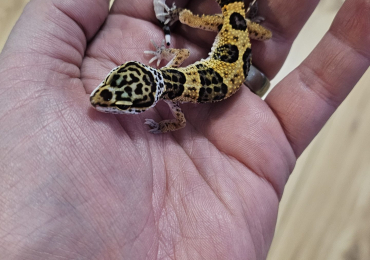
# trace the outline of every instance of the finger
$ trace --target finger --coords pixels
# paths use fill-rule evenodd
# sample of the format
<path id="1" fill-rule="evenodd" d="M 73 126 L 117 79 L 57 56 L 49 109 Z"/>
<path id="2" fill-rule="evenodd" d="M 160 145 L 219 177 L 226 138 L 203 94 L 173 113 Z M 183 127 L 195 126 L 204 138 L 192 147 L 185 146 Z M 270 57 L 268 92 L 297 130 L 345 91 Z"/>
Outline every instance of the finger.
<path id="1" fill-rule="evenodd" d="M 151 22 L 159 25 L 156 17 L 154 11 L 153 0 L 137 1 L 116 0 L 112 6 L 111 11 L 112 14 L 122 14 L 134 18 Z M 177 7 L 182 7 L 186 6 L 189 0 L 179 0 L 173 1 L 168 0 L 164 3 L 168 6 L 171 7 L 174 2 Z M 157 2 L 162 2 L 161 0 Z"/>
<path id="2" fill-rule="evenodd" d="M 55 59 L 59 59 L 76 65 L 80 65 L 86 46 L 86 42 L 93 37 L 104 21 L 108 13 L 109 7 L 109 0 L 97 0 L 93 3 L 88 0 L 81 0 L 77 1 L 69 0 L 64 1 L 42 0 L 33 0 L 25 8 L 23 13 L 13 30 L 4 49 L 5 54 L 13 54 L 22 53 L 22 60 L 13 58 L 12 61 L 19 64 L 20 60 L 24 66 L 30 65 L 36 66 L 47 62 L 43 59 L 35 59 L 32 55 L 36 54 Z M 34 64 L 40 61 L 40 64 Z"/>
<path id="3" fill-rule="evenodd" d="M 150 21 L 154 23 L 156 22 L 155 14 L 154 13 L 153 0 L 137 1 L 135 1 L 115 0 L 111 8 L 110 13 L 112 14 L 125 15 L 134 18 L 142 20 Z"/>
<path id="4" fill-rule="evenodd" d="M 274 88 L 266 100 L 280 121 L 296 155 L 300 155 L 314 137 L 351 90 L 370 65 L 370 21 L 369 17 L 370 5 L 370 0 L 347 0 L 338 13 L 330 29 L 318 45 L 305 61 Z"/>
<path id="5" fill-rule="evenodd" d="M 272 31 L 273 35 L 272 39 L 263 42 L 253 41 L 252 40 L 253 60 L 254 65 L 262 70 L 268 78 L 273 79 L 285 61 L 293 42 L 304 25 L 316 7 L 319 1 L 317 0 L 303 0 L 299 1 L 281 0 L 258 1 L 259 10 L 259 14 L 266 19 L 261 24 Z"/>

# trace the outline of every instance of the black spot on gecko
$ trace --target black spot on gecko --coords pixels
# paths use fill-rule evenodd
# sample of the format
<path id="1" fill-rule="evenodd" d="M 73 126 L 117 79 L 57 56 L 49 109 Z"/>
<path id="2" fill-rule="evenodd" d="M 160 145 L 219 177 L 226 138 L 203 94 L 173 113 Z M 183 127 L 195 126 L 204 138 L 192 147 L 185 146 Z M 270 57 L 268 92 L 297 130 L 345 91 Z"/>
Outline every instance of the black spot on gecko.
<path id="1" fill-rule="evenodd" d="M 154 80 L 154 78 L 149 76 L 148 74 L 147 74 L 143 76 L 143 80 L 145 84 L 150 86 L 151 84 L 151 80 L 155 81 Z"/>
<path id="2" fill-rule="evenodd" d="M 138 74 L 140 74 L 140 71 L 138 69 L 131 67 L 130 67 L 126 70 L 130 71 L 135 72 Z"/>
<path id="3" fill-rule="evenodd" d="M 100 95 L 104 100 L 105 101 L 110 101 L 112 99 L 113 95 L 109 90 L 106 89 L 104 90 L 100 93 Z"/>
<path id="4" fill-rule="evenodd" d="M 164 79 L 169 80 L 171 80 L 170 74 L 166 73 L 164 73 L 162 74 Z"/>
<path id="5" fill-rule="evenodd" d="M 108 84 L 113 87 L 116 87 L 118 85 L 117 82 L 120 77 L 120 75 L 118 74 L 114 74 L 109 80 Z"/>
<path id="6" fill-rule="evenodd" d="M 165 79 L 168 79 L 174 82 L 179 82 L 181 84 L 185 84 L 186 80 L 185 74 L 177 70 L 171 69 L 167 69 L 162 72 L 163 74 L 167 74 L 167 78 Z"/>
<path id="7" fill-rule="evenodd" d="M 248 47 L 243 55 L 243 69 L 244 77 L 246 78 L 248 75 L 250 68 L 251 62 L 251 58 L 252 54 L 251 53 L 251 49 L 249 48 Z"/>
<path id="8" fill-rule="evenodd" d="M 247 28 L 247 23 L 245 18 L 240 14 L 235 12 L 236 13 L 231 14 L 230 19 L 230 23 L 233 29 L 238 30 L 245 31 Z"/>
<path id="9" fill-rule="evenodd" d="M 165 86 L 165 90 L 161 96 L 165 99 L 174 99 L 177 97 L 181 96 L 183 93 L 185 88 L 183 84 L 187 81 L 186 80 L 185 74 L 177 70 L 173 69 L 164 69 L 163 68 L 162 73 L 164 80 Z"/>
<path id="10" fill-rule="evenodd" d="M 153 105 L 154 101 L 155 101 L 153 93 L 148 93 L 150 94 L 146 95 L 141 99 L 135 99 L 133 102 L 133 107 L 140 108 L 147 108 Z"/>
<path id="11" fill-rule="evenodd" d="M 128 86 L 126 87 L 125 87 L 124 91 L 128 93 L 131 93 L 132 92 L 132 88 Z"/>
<path id="12" fill-rule="evenodd" d="M 139 82 L 139 78 L 137 78 L 134 74 L 130 74 L 131 82 L 131 83 L 135 83 Z"/>
<path id="13" fill-rule="evenodd" d="M 213 59 L 223 61 L 229 63 L 233 63 L 237 61 L 239 56 L 239 51 L 237 46 L 236 45 L 226 44 L 225 45 L 219 46 L 215 51 L 213 57 Z"/>
<path id="14" fill-rule="evenodd" d="M 207 78 L 205 78 L 205 85 L 209 86 L 210 84 L 211 86 L 211 80 Z"/>
<path id="15" fill-rule="evenodd" d="M 196 64 L 201 83 L 203 82 L 202 86 L 199 90 L 198 97 L 197 101 L 200 103 L 218 101 L 224 99 L 226 95 L 228 87 L 223 83 L 223 79 L 220 74 L 213 69 L 201 64 Z"/>
<path id="16" fill-rule="evenodd" d="M 135 90 L 135 94 L 140 95 L 144 94 L 143 93 L 142 88 L 143 88 L 143 84 L 141 83 L 140 83 L 138 85 L 137 83 Z"/>
<path id="17" fill-rule="evenodd" d="M 226 84 L 223 83 L 221 87 L 222 93 L 225 94 L 228 92 L 228 88 Z"/>
<path id="18" fill-rule="evenodd" d="M 118 73 L 123 73 L 127 71 L 127 68 L 125 66 L 121 65 L 122 66 L 124 66 L 120 68 L 117 72 Z"/>

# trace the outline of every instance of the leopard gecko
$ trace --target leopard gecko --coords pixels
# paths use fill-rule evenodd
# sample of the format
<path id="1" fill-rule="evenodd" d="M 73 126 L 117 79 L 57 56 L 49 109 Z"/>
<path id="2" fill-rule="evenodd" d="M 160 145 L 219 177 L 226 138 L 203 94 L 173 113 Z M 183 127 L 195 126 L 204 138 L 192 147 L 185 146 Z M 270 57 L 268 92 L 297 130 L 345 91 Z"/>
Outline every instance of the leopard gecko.
<path id="1" fill-rule="evenodd" d="M 179 13 L 180 22 L 195 28 L 218 32 L 208 58 L 199 61 L 186 67 L 179 67 L 190 54 L 187 49 L 180 49 L 157 47 L 157 58 L 170 60 L 164 68 L 156 69 L 136 61 L 130 61 L 113 69 L 96 89 L 91 93 L 90 102 L 95 109 L 102 112 L 118 114 L 136 114 L 141 113 L 155 106 L 159 100 L 164 100 L 169 106 L 175 118 L 156 122 L 151 119 L 146 119 L 145 124 L 149 125 L 151 133 L 163 133 L 180 129 L 186 126 L 186 120 L 184 114 L 181 110 L 179 103 L 187 102 L 200 103 L 215 102 L 223 100 L 234 94 L 240 87 L 247 76 L 251 65 L 251 46 L 250 39 L 265 40 L 272 37 L 272 33 L 261 25 L 246 18 L 245 2 L 241 0 L 216 0 L 222 9 L 222 14 L 197 16 L 189 10 L 183 8 Z"/>

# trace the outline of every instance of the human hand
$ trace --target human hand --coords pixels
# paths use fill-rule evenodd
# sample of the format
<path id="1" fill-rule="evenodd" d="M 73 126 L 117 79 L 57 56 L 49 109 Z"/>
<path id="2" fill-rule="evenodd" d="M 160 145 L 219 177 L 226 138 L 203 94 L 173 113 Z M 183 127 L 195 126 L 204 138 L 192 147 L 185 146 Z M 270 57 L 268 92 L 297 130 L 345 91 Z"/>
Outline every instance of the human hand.
<path id="1" fill-rule="evenodd" d="M 368 16 L 370 5 L 369 0 L 347 0 L 327 35 L 306 61 L 279 84 L 263 102 L 245 87 L 228 100 L 213 104 L 187 104 L 182 106 L 187 119 L 187 127 L 176 132 L 153 136 L 143 124 L 145 118 L 170 118 L 170 113 L 166 105 L 161 104 L 141 115 L 114 115 L 99 113 L 90 107 L 89 94 L 112 68 L 129 60 L 148 62 L 142 51 L 151 48 L 150 39 L 161 42 L 163 35 L 154 15 L 152 1 L 130 1 L 117 0 L 108 16 L 108 0 L 53 1 L 49 0 L 34 0 L 29 4 L 12 33 L 0 57 L 0 115 L 2 122 L 0 126 L 1 226 L 0 254 L 6 259 L 141 259 L 165 258 L 194 259 L 264 259 L 270 246 L 275 226 L 278 205 L 284 186 L 297 158 L 346 96 L 369 65 L 370 27 Z M 264 25 L 273 31 L 274 38 L 264 43 L 253 42 L 253 63 L 270 78 L 276 74 L 286 57 L 292 42 L 315 7 L 317 1 L 271 1 L 259 2 L 260 14 L 266 18 Z M 188 63 L 198 60 L 207 54 L 215 35 L 179 25 L 173 36 L 173 47 L 190 48 L 192 53 Z M 199 3 L 176 2 L 178 6 L 185 6 L 197 13 L 215 13 L 219 9 L 214 0 L 206 0 Z"/>

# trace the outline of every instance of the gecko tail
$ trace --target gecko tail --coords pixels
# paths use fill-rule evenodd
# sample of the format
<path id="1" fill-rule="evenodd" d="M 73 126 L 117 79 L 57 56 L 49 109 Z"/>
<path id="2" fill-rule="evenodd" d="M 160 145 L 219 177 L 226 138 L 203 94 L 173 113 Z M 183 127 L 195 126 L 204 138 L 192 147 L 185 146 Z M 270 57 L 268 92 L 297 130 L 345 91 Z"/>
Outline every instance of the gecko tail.
<path id="1" fill-rule="evenodd" d="M 165 36 L 165 41 L 167 46 L 170 46 L 171 42 L 170 28 L 169 24 L 165 24 L 163 25 L 163 29 Z"/>

